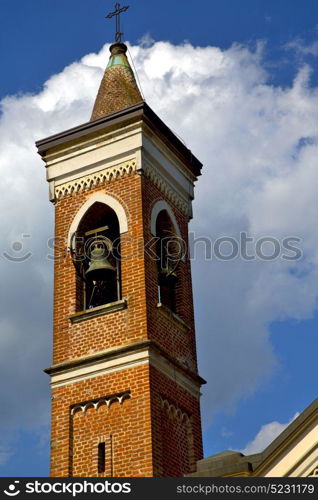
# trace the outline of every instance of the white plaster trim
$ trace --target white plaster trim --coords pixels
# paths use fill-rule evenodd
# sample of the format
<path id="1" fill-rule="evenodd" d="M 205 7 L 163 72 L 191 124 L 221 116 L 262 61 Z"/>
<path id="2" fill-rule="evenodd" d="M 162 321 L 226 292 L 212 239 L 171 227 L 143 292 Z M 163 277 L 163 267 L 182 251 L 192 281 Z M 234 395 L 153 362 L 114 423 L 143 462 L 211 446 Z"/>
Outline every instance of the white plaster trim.
<path id="1" fill-rule="evenodd" d="M 83 217 L 87 211 L 94 203 L 99 202 L 107 205 L 114 210 L 117 216 L 119 223 L 119 229 L 121 234 L 128 232 L 128 222 L 125 210 L 118 200 L 107 194 L 101 192 L 97 192 L 99 193 L 92 194 L 81 207 L 78 211 L 74 218 L 69 230 L 68 239 L 68 247 L 70 247 L 71 243 L 72 236 L 76 231 Z"/>
<path id="2" fill-rule="evenodd" d="M 195 397 L 200 398 L 200 385 L 193 382 L 190 378 L 185 376 L 177 369 L 169 363 L 162 357 L 150 351 L 148 347 L 136 353 L 130 354 L 125 354 L 116 358 L 100 362 L 94 362 L 83 367 L 77 368 L 77 367 L 66 370 L 64 372 L 57 374 L 51 376 L 51 385 L 52 389 L 78 382 L 99 376 L 131 368 L 145 364 L 149 364 L 185 389 Z"/>
<path id="3" fill-rule="evenodd" d="M 300 460 L 299 464 L 291 471 L 293 472 L 288 473 L 288 477 L 310 477 L 312 472 L 313 474 L 316 466 L 318 470 L 318 442 L 315 449 L 311 450 L 307 457 L 303 460 Z M 311 476 L 314 477 L 316 476 Z"/>
<path id="4" fill-rule="evenodd" d="M 53 180 L 48 179 L 48 182 L 54 182 L 57 188 L 64 187 L 75 181 L 80 181 L 85 178 L 92 178 L 93 176 L 101 174 L 107 171 L 110 173 L 121 173 L 124 165 L 128 168 L 132 162 L 136 161 L 138 154 L 138 150 L 131 152 L 125 152 L 115 157 L 107 158 L 102 158 L 101 160 L 97 161 L 92 160 L 91 165 L 83 165 L 80 167 L 64 174 L 60 172 L 60 175 L 54 177 Z M 77 157 L 78 162 L 79 164 L 79 155 Z M 48 167 L 52 169 L 54 167 Z"/>
<path id="5" fill-rule="evenodd" d="M 127 161 L 87 175 L 78 177 L 63 184 L 55 184 L 55 197 L 57 200 L 69 195 L 70 196 L 79 192 L 91 189 L 91 188 L 116 179 L 116 178 L 135 173 L 137 168 L 136 159 Z"/>
<path id="6" fill-rule="evenodd" d="M 165 169 L 169 172 L 173 171 L 175 175 L 176 170 L 178 170 L 182 176 L 186 179 L 193 185 L 196 180 L 197 182 L 197 177 L 175 154 L 149 127 L 146 123 L 142 123 L 143 141 L 143 146 L 145 151 L 151 156 L 158 159 L 158 152 L 160 157 L 166 159 L 165 164 Z M 166 163 L 167 160 L 170 164 L 170 168 Z M 159 158 L 159 163 L 162 163 Z"/>
<path id="7" fill-rule="evenodd" d="M 318 422 L 314 421 L 306 431 L 298 437 L 296 441 L 292 442 L 285 452 L 275 460 L 275 462 L 268 466 L 265 471 L 261 473 L 263 477 L 283 477 L 289 475 L 289 471 L 293 469 L 295 465 L 302 462 L 310 449 L 311 450 L 318 442 Z"/>
<path id="8" fill-rule="evenodd" d="M 151 216 L 151 232 L 153 236 L 157 236 L 156 231 L 156 224 L 157 218 L 160 212 L 165 210 L 168 214 L 173 225 L 174 229 L 176 235 L 181 238 L 181 234 L 180 229 L 175 216 L 171 208 L 165 200 L 158 200 L 154 205 L 152 209 Z"/>
<path id="9" fill-rule="evenodd" d="M 140 141 L 136 141 L 136 136 L 140 137 L 142 121 L 120 128 L 121 129 L 113 130 L 104 133 L 104 130 L 100 130 L 96 138 L 96 135 L 90 136 L 84 136 L 74 144 L 73 142 L 69 143 L 69 142 L 59 147 L 58 152 L 54 149 L 48 150 L 45 156 L 45 161 L 48 168 L 65 161 L 71 160 L 81 155 L 89 154 L 99 149 L 107 148 L 111 145 L 115 144 L 118 150 L 118 144 L 128 140 L 131 145 L 132 140 L 141 147 Z M 125 151 L 127 152 L 127 147 Z"/>
<path id="10" fill-rule="evenodd" d="M 147 363 L 148 361 L 148 351 L 141 351 L 133 354 L 127 354 L 120 357 L 100 362 L 94 362 L 83 367 L 77 368 L 72 368 L 67 370 L 63 373 L 52 375 L 51 382 L 52 388 L 59 387 L 91 378 L 121 370 Z"/>
<path id="11" fill-rule="evenodd" d="M 145 176 L 149 178 L 158 189 L 184 214 L 189 217 L 191 217 L 191 201 L 186 201 L 177 193 L 175 188 L 170 186 L 168 182 L 158 171 L 158 170 L 148 164 L 144 160 L 142 170 Z"/>

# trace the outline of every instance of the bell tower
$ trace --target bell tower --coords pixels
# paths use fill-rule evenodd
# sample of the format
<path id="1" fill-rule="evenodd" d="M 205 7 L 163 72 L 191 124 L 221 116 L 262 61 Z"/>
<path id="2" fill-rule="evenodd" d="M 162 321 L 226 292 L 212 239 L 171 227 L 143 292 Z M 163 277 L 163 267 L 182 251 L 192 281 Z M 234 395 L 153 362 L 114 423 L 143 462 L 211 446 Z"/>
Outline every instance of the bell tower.
<path id="1" fill-rule="evenodd" d="M 45 163 L 51 203 L 55 205 L 55 258 L 53 364 L 45 370 L 51 377 L 52 400 L 51 447 L 51 476 L 56 477 L 123 477 L 180 476 L 195 471 L 196 462 L 203 457 L 200 415 L 200 387 L 205 381 L 198 375 L 190 264 L 188 252 L 188 224 L 192 214 L 191 207 L 194 184 L 203 166 L 143 100 L 126 56 L 127 46 L 118 41 L 110 47 L 111 55 L 95 103 L 91 120 L 87 123 L 37 142 L 38 151 Z"/>

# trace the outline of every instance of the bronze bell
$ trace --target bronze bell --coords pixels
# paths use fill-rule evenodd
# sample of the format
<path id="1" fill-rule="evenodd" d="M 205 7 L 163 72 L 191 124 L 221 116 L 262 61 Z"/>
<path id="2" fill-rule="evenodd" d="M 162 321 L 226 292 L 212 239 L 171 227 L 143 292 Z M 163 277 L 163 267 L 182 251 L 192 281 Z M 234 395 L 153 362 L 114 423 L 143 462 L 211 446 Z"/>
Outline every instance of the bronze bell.
<path id="1" fill-rule="evenodd" d="M 105 247 L 99 243 L 95 243 L 90 253 L 90 263 L 85 275 L 86 278 L 92 281 L 108 281 L 113 278 L 116 271 L 116 267 L 111 264 L 105 256 Z"/>

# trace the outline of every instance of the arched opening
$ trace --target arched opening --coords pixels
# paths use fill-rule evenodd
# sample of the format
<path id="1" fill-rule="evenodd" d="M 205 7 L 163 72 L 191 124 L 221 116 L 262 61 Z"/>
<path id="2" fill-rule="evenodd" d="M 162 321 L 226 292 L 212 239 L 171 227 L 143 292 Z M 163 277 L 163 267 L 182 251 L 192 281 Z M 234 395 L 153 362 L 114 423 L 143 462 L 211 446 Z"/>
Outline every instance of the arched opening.
<path id="1" fill-rule="evenodd" d="M 77 312 L 90 309 L 120 300 L 121 296 L 120 241 L 120 231 L 118 218 L 114 210 L 110 207 L 100 202 L 95 202 L 85 213 L 79 223 L 76 231 L 73 235 L 71 245 L 74 264 L 77 272 L 76 293 L 76 298 Z"/>
<path id="2" fill-rule="evenodd" d="M 178 244 L 179 239 L 175 234 L 174 226 L 167 211 L 165 210 L 161 210 L 158 215 L 156 221 L 157 252 L 158 276 L 158 295 L 159 303 L 167 307 L 173 312 L 177 312 L 177 300 L 176 287 L 178 279 L 177 269 L 180 259 Z"/>

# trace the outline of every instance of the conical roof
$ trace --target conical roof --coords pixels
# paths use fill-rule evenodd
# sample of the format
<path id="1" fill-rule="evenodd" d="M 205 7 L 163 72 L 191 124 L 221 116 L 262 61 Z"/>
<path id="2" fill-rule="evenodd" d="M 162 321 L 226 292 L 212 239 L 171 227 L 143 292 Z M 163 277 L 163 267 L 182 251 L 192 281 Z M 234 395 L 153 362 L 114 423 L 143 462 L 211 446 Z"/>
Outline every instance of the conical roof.
<path id="1" fill-rule="evenodd" d="M 91 121 L 95 120 L 124 109 L 143 101 L 141 94 L 137 85 L 135 77 L 126 55 L 127 47 L 124 43 L 116 42 L 110 46 L 111 55 L 98 92 L 92 114 Z"/>

